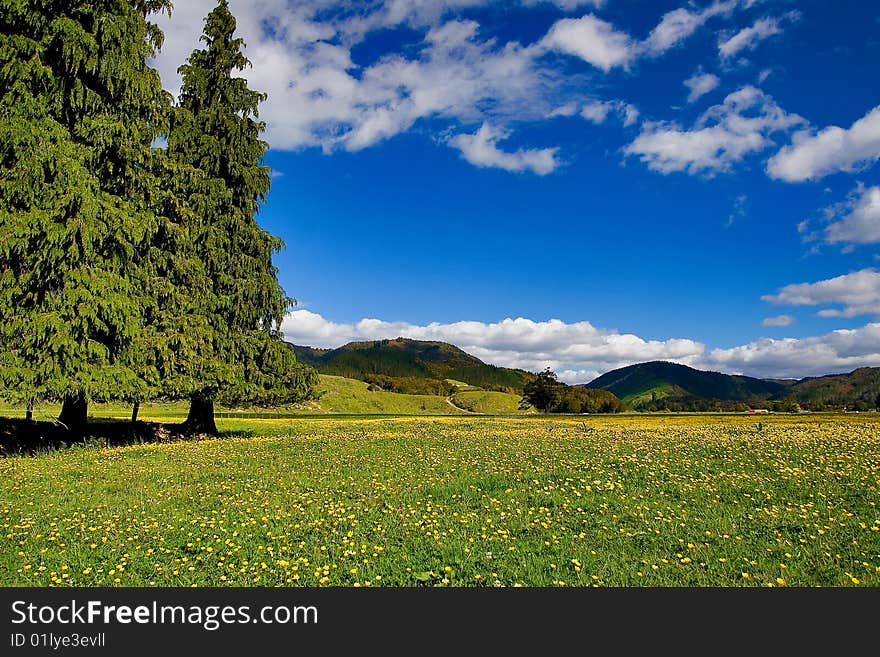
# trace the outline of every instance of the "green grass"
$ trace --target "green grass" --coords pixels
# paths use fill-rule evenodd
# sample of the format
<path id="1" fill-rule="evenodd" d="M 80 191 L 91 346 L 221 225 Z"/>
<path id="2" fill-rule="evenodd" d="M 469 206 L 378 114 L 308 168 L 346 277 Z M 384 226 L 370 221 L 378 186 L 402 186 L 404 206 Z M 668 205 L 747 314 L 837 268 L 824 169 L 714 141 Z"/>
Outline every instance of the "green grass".
<path id="1" fill-rule="evenodd" d="M 523 419 L 464 416 L 456 418 L 220 420 L 226 439 L 113 448 L 83 447 L 38 456 L 0 459 L 0 585 L 314 585 L 591 586 L 880 585 L 880 419 L 876 416 L 711 416 L 528 417 Z"/>
<path id="2" fill-rule="evenodd" d="M 470 391 L 456 392 L 451 399 L 455 405 L 470 412 L 493 415 L 500 415 L 521 414 L 527 412 L 519 408 L 521 396 L 513 394 L 499 392 L 474 390 Z"/>
<path id="3" fill-rule="evenodd" d="M 362 381 L 329 375 L 319 375 L 318 399 L 298 405 L 275 409 L 217 407 L 218 418 L 239 416 L 246 417 L 258 416 L 273 417 L 312 415 L 446 415 L 462 414 L 461 410 L 448 404 L 445 397 L 433 395 L 412 395 L 380 391 L 368 391 L 368 384 Z M 189 405 L 187 401 L 157 403 L 142 403 L 138 418 L 145 421 L 181 421 L 186 418 Z M 89 408 L 90 416 L 100 418 L 130 419 L 132 408 L 130 404 L 112 403 L 108 404 L 91 404 Z M 35 410 L 35 419 L 42 421 L 50 421 L 57 417 L 60 411 L 60 404 L 39 404 Z M 0 416 L 23 418 L 26 412 L 23 405 L 0 404 Z"/>
<path id="4" fill-rule="evenodd" d="M 317 401 L 307 403 L 296 409 L 297 412 L 327 414 L 390 414 L 411 415 L 429 414 L 433 415 L 454 414 L 462 412 L 447 403 L 445 397 L 434 395 L 412 395 L 382 391 L 369 391 L 366 382 L 335 376 L 321 375 L 318 390 L 320 396 Z"/>
<path id="5" fill-rule="evenodd" d="M 622 401 L 630 407 L 634 407 L 641 403 L 651 401 L 654 399 L 661 399 L 665 397 L 685 395 L 687 393 L 681 388 L 655 379 L 647 383 L 645 387 L 622 398 Z"/>

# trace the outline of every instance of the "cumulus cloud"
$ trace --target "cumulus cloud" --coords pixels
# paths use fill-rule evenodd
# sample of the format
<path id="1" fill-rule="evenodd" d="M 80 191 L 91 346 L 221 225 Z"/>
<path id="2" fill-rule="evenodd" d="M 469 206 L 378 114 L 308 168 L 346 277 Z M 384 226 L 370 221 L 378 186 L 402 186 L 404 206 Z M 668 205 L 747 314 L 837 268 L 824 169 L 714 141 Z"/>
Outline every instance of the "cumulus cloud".
<path id="1" fill-rule="evenodd" d="M 603 124 L 611 113 L 617 116 L 624 126 L 627 127 L 634 125 L 637 121 L 639 116 L 639 110 L 631 104 L 618 100 L 604 101 L 598 100 L 594 100 L 585 104 L 580 112 L 581 117 L 597 125 Z"/>
<path id="2" fill-rule="evenodd" d="M 880 367 L 880 323 L 872 323 L 860 328 L 848 330 L 841 329 L 821 336 L 802 338 L 771 339 L 765 338 L 748 344 L 728 349 L 715 349 L 708 353 L 704 362 L 710 367 L 723 371 L 762 377 L 796 378 L 848 372 L 860 367 Z"/>
<path id="3" fill-rule="evenodd" d="M 720 15 L 728 14 L 738 5 L 735 0 L 728 1 L 716 1 L 701 10 L 694 11 L 686 8 L 679 8 L 666 13 L 658 24 L 651 32 L 641 45 L 640 50 L 651 56 L 657 56 L 680 44 L 694 33 L 711 18 Z"/>
<path id="4" fill-rule="evenodd" d="M 591 14 L 582 17 L 562 19 L 556 22 L 542 41 L 542 45 L 546 48 L 577 56 L 596 67 L 606 72 L 615 67 L 627 67 L 636 54 L 636 42 L 627 34 L 618 30 L 611 24 Z"/>
<path id="5" fill-rule="evenodd" d="M 843 308 L 827 308 L 819 311 L 818 315 L 822 317 L 844 317 L 849 318 L 861 315 L 880 315 L 880 271 L 868 268 L 818 282 L 787 285 L 774 294 L 762 296 L 762 300 L 775 305 L 802 306 L 824 306 L 835 305 Z"/>
<path id="6" fill-rule="evenodd" d="M 765 339 L 726 349 L 707 349 L 702 343 L 688 339 L 646 340 L 638 336 L 595 327 L 589 322 L 566 323 L 559 320 L 535 321 L 523 318 L 507 319 L 494 323 L 467 321 L 421 325 L 366 318 L 356 323 L 336 323 L 308 310 L 297 310 L 288 314 L 282 328 L 288 341 L 298 344 L 328 348 L 336 347 L 351 341 L 402 337 L 450 342 L 490 364 L 537 372 L 549 366 L 567 383 L 584 383 L 607 371 L 635 363 L 653 360 L 666 360 L 704 369 L 766 377 L 800 377 L 847 371 L 863 366 L 880 366 L 880 324 L 870 324 L 859 329 L 834 331 L 825 335 L 805 338 Z"/>
<path id="7" fill-rule="evenodd" d="M 736 0 L 715 1 L 700 11 L 681 7 L 667 12 L 644 40 L 639 40 L 620 30 L 610 23 L 590 14 L 577 18 L 561 19 L 554 24 L 541 43 L 544 48 L 576 56 L 606 72 L 616 67 L 627 69 L 633 61 L 641 57 L 657 57 L 680 45 L 712 17 L 731 13 L 737 5 Z"/>
<path id="8" fill-rule="evenodd" d="M 850 172 L 864 166 L 868 166 L 880 159 L 880 106 L 877 106 L 846 129 L 836 126 L 830 126 L 818 132 L 800 131 L 793 135 L 792 144 L 784 147 L 768 161 L 767 172 L 773 178 L 791 182 L 799 182 L 818 179 L 835 172 Z"/>
<path id="9" fill-rule="evenodd" d="M 829 215 L 836 220 L 825 228 L 825 241 L 832 244 L 844 242 L 854 244 L 880 243 L 880 186 L 866 187 L 862 184 L 859 184 L 846 203 L 829 208 Z"/>
<path id="10" fill-rule="evenodd" d="M 789 315 L 780 315 L 778 316 L 765 318 L 762 322 L 762 326 L 767 327 L 786 327 L 792 325 L 794 322 L 794 318 Z"/>
<path id="11" fill-rule="evenodd" d="M 691 104 L 720 85 L 720 79 L 716 75 L 709 73 L 696 73 L 682 83 L 690 90 L 686 101 Z"/>
<path id="12" fill-rule="evenodd" d="M 732 164 L 739 162 L 748 155 L 762 151 L 774 144 L 769 135 L 788 130 L 805 122 L 801 116 L 785 112 L 771 97 L 753 86 L 746 86 L 726 97 L 722 103 L 706 110 L 689 130 L 670 122 L 645 122 L 637 138 L 624 149 L 626 154 L 635 155 L 651 169 L 665 174 L 682 171 L 694 174 L 712 174 L 730 170 Z"/>
<path id="13" fill-rule="evenodd" d="M 500 149 L 497 144 L 509 136 L 509 133 L 495 129 L 485 123 L 473 134 L 458 134 L 448 140 L 449 144 L 460 151 L 464 159 L 479 167 L 492 167 L 514 172 L 530 171 L 542 176 L 553 172 L 559 164 L 556 155 L 558 148 L 532 149 L 520 149 L 514 152 L 507 152 Z"/>
<path id="14" fill-rule="evenodd" d="M 741 51 L 754 49 L 758 43 L 772 36 L 782 33 L 780 20 L 776 18 L 764 18 L 757 20 L 753 25 L 743 29 L 726 39 L 719 41 L 718 49 L 722 59 L 728 59 L 736 55 Z"/>

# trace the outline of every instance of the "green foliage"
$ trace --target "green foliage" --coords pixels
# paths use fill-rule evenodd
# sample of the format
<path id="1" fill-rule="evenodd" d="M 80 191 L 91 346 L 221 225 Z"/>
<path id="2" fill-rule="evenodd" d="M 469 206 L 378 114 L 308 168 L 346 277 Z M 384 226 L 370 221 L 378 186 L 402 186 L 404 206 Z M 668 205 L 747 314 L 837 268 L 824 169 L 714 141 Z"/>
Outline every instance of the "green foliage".
<path id="1" fill-rule="evenodd" d="M 370 384 L 371 389 L 383 390 L 405 394 L 449 396 L 456 387 L 447 381 L 420 377 L 392 377 L 381 374 L 365 374 L 362 380 Z"/>
<path id="2" fill-rule="evenodd" d="M 0 374 L 6 397 L 34 399 L 81 398 L 85 400 L 132 397 L 145 393 L 146 386 L 128 358 L 142 331 L 146 294 L 140 284 L 142 258 L 161 221 L 150 209 L 150 200 L 159 185 L 152 166 L 151 144 L 163 128 L 170 103 L 156 72 L 146 64 L 161 43 L 162 33 L 146 19 L 151 13 L 171 9 L 169 0 L 147 0 L 88 2 L 81 0 L 66 2 L 1 0 L 0 7 L 0 286 Z"/>
<path id="3" fill-rule="evenodd" d="M 556 412 L 573 413 L 618 413 L 625 410 L 623 402 L 612 393 L 604 390 L 597 390 L 576 386 L 566 386 Z"/>
<path id="4" fill-rule="evenodd" d="M 172 397 L 187 394 L 210 401 L 272 405 L 296 402 L 311 396 L 318 378 L 314 371 L 299 364 L 294 353 L 283 343 L 279 325 L 293 300 L 287 297 L 278 282 L 272 255 L 284 246 L 280 240 L 262 229 L 254 219 L 270 188 L 270 169 L 262 163 L 268 144 L 259 137 L 266 126 L 258 118 L 258 107 L 266 95 L 249 89 L 246 80 L 236 74 L 250 65 L 242 52 L 243 40 L 235 37 L 236 21 L 224 0 L 206 18 L 202 39 L 206 48 L 195 50 L 180 70 L 183 82 L 179 103 L 172 114 L 166 155 L 167 167 L 192 173 L 184 178 L 187 188 L 177 192 L 187 200 L 182 206 L 165 208 L 181 227 L 180 234 L 163 236 L 175 246 L 176 260 L 157 264 L 178 276 L 192 293 L 182 298 L 171 295 L 166 320 L 156 332 L 157 344 L 173 343 L 176 362 L 161 377 L 164 394 Z M 194 318 L 200 338 L 191 338 Z M 164 354 L 156 354 L 155 362 L 167 362 Z"/>
<path id="5" fill-rule="evenodd" d="M 536 378 L 525 386 L 523 393 L 522 401 L 531 405 L 544 412 L 561 413 L 617 413 L 625 410 L 623 402 L 612 393 L 605 390 L 598 390 L 577 386 L 570 386 L 558 381 L 556 374 L 548 368 L 536 375 Z"/>
<path id="6" fill-rule="evenodd" d="M 543 412 L 550 412 L 558 407 L 563 395 L 566 385 L 558 381 L 555 373 L 548 367 L 524 387 L 522 400 Z"/>

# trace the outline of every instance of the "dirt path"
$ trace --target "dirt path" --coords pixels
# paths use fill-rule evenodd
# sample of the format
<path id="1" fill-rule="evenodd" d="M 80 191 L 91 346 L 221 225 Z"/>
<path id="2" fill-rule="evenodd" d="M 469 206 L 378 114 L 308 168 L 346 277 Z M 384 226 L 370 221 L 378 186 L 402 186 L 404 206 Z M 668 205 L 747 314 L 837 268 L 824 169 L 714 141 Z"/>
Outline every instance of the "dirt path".
<path id="1" fill-rule="evenodd" d="M 472 414 L 481 415 L 480 413 L 463 408 L 456 405 L 452 400 L 452 396 L 446 398 L 446 402 L 453 408 L 457 410 L 468 414 Z"/>

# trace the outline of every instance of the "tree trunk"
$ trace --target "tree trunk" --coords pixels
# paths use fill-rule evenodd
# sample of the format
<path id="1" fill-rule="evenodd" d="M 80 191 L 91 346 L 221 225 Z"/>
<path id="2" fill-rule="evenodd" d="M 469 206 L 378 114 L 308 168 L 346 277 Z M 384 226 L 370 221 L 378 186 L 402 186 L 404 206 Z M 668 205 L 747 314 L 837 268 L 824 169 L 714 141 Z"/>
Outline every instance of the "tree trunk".
<path id="1" fill-rule="evenodd" d="M 133 405 L 133 408 L 131 418 L 131 422 L 133 423 L 137 422 L 138 412 L 139 414 L 140 403 L 139 401 L 135 401 Z"/>
<path id="2" fill-rule="evenodd" d="M 32 399 L 27 401 L 26 416 L 26 422 L 33 422 L 33 415 L 34 403 Z"/>
<path id="3" fill-rule="evenodd" d="M 208 399 L 201 395 L 193 395 L 191 399 L 191 403 L 187 419 L 182 426 L 185 432 L 191 434 L 205 434 L 215 436 L 219 435 L 214 418 L 214 404 L 213 400 Z"/>
<path id="4" fill-rule="evenodd" d="M 63 425 L 73 434 L 78 437 L 84 436 L 87 429 L 87 422 L 88 402 L 82 394 L 77 395 L 65 396 L 58 422 Z"/>

